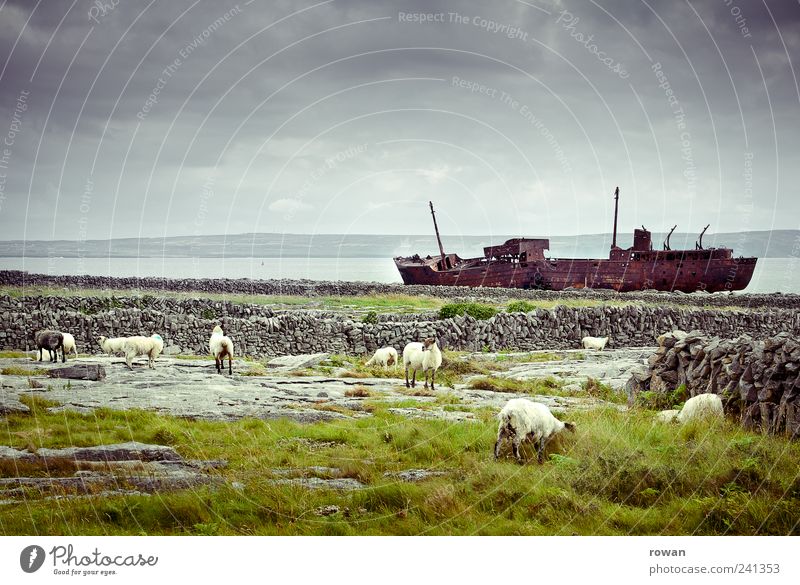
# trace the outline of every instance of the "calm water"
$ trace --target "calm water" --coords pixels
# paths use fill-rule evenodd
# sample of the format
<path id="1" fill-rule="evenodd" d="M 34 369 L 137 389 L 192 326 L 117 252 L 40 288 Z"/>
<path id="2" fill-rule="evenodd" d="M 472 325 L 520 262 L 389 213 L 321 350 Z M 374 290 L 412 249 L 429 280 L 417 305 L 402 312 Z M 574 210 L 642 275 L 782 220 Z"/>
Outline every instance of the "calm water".
<path id="1" fill-rule="evenodd" d="M 149 276 L 175 278 L 215 278 L 219 277 L 236 278 L 271 279 L 278 278 L 324 280 L 369 281 L 388 283 L 400 283 L 401 279 L 391 259 L 359 258 L 232 258 L 224 259 L 200 258 L 0 258 L 0 269 L 15 269 L 54 275 L 76 275 L 85 274 L 105 276 Z M 754 276 L 745 292 L 764 293 L 775 292 L 800 293 L 800 258 L 767 258 L 758 260 Z"/>

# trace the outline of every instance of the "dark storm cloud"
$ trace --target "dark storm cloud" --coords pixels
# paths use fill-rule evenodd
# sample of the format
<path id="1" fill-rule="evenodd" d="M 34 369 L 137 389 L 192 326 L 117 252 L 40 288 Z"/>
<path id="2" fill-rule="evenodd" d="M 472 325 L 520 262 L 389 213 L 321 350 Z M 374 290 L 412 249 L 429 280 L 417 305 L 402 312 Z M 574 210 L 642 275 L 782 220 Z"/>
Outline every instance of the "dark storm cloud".
<path id="1" fill-rule="evenodd" d="M 697 1 L 496 2 L 267 2 L 144 2 L 78 1 L 6 2 L 0 11 L 0 136 L 17 127 L 2 181 L 0 220 L 5 238 L 92 238 L 261 231 L 393 233 L 427 232 L 426 201 L 436 200 L 447 233 L 548 235 L 609 230 L 612 189 L 619 183 L 623 196 L 622 225 L 695 230 L 710 222 L 719 231 L 798 227 L 798 97 L 793 57 L 798 54 L 800 6 L 793 2 Z"/>

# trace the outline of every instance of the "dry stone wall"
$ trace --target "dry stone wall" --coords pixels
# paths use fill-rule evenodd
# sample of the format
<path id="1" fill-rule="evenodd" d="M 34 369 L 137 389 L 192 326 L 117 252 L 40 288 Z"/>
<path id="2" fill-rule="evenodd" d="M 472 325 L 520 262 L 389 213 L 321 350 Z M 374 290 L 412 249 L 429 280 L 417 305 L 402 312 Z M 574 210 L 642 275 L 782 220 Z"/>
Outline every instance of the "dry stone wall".
<path id="1" fill-rule="evenodd" d="M 527 313 L 500 313 L 490 319 L 478 321 L 469 316 L 441 320 L 428 313 L 414 320 L 409 316 L 381 316 L 377 323 L 363 323 L 333 312 L 299 310 L 276 312 L 264 306 L 198 299 L 173 299 L 136 297 L 116 298 L 110 307 L 108 298 L 13 297 L 0 295 L 0 347 L 4 349 L 28 349 L 33 347 L 33 333 L 46 327 L 72 333 L 76 338 L 80 352 L 99 352 L 96 340 L 101 334 L 108 337 L 159 334 L 165 339 L 165 353 L 207 353 L 207 341 L 213 327 L 218 324 L 233 338 L 239 354 L 261 357 L 320 352 L 364 354 L 387 344 L 400 349 L 408 342 L 437 335 L 443 348 L 472 351 L 510 349 L 522 350 L 579 348 L 582 336 L 610 336 L 610 347 L 651 346 L 659 334 L 676 329 L 697 330 L 727 338 L 747 334 L 757 338 L 765 338 L 783 332 L 800 335 L 800 313 L 791 310 L 767 309 L 757 311 L 692 309 L 657 306 L 637 306 L 557 307 L 551 310 L 540 309 Z"/>
<path id="2" fill-rule="evenodd" d="M 184 292 L 196 291 L 223 294 L 294 295 L 311 297 L 320 296 L 351 296 L 381 294 L 427 295 L 456 300 L 488 300 L 527 299 L 561 301 L 572 299 L 591 300 L 630 300 L 661 304 L 665 303 L 698 307 L 714 307 L 733 306 L 749 308 L 771 307 L 800 309 L 800 294 L 751 294 L 695 293 L 691 294 L 648 291 L 621 293 L 606 289 L 549 291 L 497 288 L 478 288 L 391 284 L 367 282 L 323 281 L 281 279 L 273 280 L 229 279 L 183 279 L 86 276 L 53 276 L 17 271 L 0 271 L 0 285 L 23 286 L 51 286 L 56 287 L 150 291 L 166 290 Z"/>
<path id="3" fill-rule="evenodd" d="M 626 387 L 632 402 L 640 392 L 648 391 L 664 395 L 684 384 L 689 396 L 706 393 L 719 394 L 722 398 L 725 411 L 740 420 L 746 428 L 772 433 L 785 433 L 794 438 L 800 438 L 800 344 L 794 334 L 785 333 L 759 340 L 745 335 L 732 340 L 707 336 L 698 331 L 675 331 L 659 337 L 659 348 L 649 361 L 649 367 L 633 375 Z"/>

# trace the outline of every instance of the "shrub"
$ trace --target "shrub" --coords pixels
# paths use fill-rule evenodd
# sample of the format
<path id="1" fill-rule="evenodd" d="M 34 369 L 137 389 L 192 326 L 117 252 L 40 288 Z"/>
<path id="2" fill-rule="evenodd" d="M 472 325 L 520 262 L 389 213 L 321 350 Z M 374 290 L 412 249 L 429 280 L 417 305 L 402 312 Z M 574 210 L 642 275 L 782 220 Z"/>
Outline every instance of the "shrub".
<path id="1" fill-rule="evenodd" d="M 660 393 L 652 391 L 643 391 L 638 394 L 636 398 L 636 404 L 641 407 L 656 410 L 664 410 L 678 408 L 690 397 L 685 384 L 682 384 L 671 392 L 664 393 Z"/>
<path id="2" fill-rule="evenodd" d="M 527 301 L 513 301 L 508 304 L 506 309 L 508 313 L 513 313 L 518 312 L 527 313 L 532 311 L 536 309 L 535 305 Z"/>
<path id="3" fill-rule="evenodd" d="M 201 310 L 200 314 L 201 318 L 207 320 L 212 320 L 216 319 L 216 313 L 213 308 L 208 307 Z"/>
<path id="4" fill-rule="evenodd" d="M 362 317 L 361 322 L 368 324 L 378 324 L 378 316 L 376 311 L 369 311 Z"/>
<path id="5" fill-rule="evenodd" d="M 477 303 L 468 302 L 470 303 L 452 303 L 444 305 L 439 312 L 439 317 L 442 319 L 452 318 L 456 316 L 461 316 L 467 314 L 478 320 L 483 320 L 491 318 L 497 313 L 497 309 L 493 306 Z"/>

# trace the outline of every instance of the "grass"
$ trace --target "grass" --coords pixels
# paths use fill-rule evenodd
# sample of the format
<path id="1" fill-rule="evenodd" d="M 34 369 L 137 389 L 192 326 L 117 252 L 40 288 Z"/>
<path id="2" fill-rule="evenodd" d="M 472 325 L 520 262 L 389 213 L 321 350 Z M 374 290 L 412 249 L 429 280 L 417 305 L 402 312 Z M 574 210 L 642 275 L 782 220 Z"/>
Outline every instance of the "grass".
<path id="1" fill-rule="evenodd" d="M 0 358 L 23 358 L 30 357 L 30 354 L 23 351 L 0 351 Z"/>
<path id="2" fill-rule="evenodd" d="M 170 444 L 186 459 L 227 459 L 228 467 L 215 471 L 226 481 L 220 488 L 206 487 L 152 496 L 96 496 L 79 500 L 42 501 L 31 498 L 2 508 L 0 535 L 245 534 L 271 535 L 428 534 L 585 535 L 670 534 L 799 534 L 800 519 L 799 443 L 748 433 L 732 423 L 682 426 L 654 424 L 652 411 L 619 412 L 614 408 L 569 413 L 578 430 L 555 444 L 545 464 L 518 465 L 505 455 L 497 462 L 491 455 L 497 426 L 491 411 L 480 412 L 477 422 L 459 423 L 401 418 L 378 406 L 371 417 L 303 425 L 289 420 L 192 421 L 141 411 L 47 412 L 45 402 L 31 398 L 32 412 L 8 415 L 0 426 L 0 444 L 21 448 L 85 446 L 134 440 Z M 271 468 L 307 468 L 311 466 L 337 467 L 343 476 L 357 478 L 367 486 L 357 491 L 312 490 L 272 483 Z M 447 474 L 416 483 L 406 483 L 383 474 L 413 468 L 434 469 Z M 41 470 L 0 466 L 0 475 L 41 474 Z M 313 511 L 325 505 L 337 505 L 341 512 L 322 518 Z M 69 462 L 52 468 L 52 475 L 73 473 Z M 230 485 L 235 481 L 245 485 L 241 492 Z M 522 453 L 533 458 L 529 445 Z M 455 400 L 444 394 L 443 403 Z"/>
<path id="3" fill-rule="evenodd" d="M 526 380 L 520 380 L 490 375 L 473 378 L 468 381 L 469 388 L 499 392 L 572 397 L 590 397 L 609 402 L 621 404 L 626 403 L 627 398 L 624 392 L 617 391 L 596 379 L 590 378 L 582 384 L 580 391 L 576 392 L 568 390 L 563 382 L 553 377 L 549 377 Z"/>
<path id="4" fill-rule="evenodd" d="M 566 359 L 566 354 L 561 355 L 549 352 L 539 352 L 516 353 L 514 352 L 501 352 L 493 359 L 496 362 L 527 363 L 540 362 L 561 361 Z M 576 354 L 570 357 L 575 360 L 581 360 L 586 358 L 583 354 Z"/>
<path id="5" fill-rule="evenodd" d="M 347 397 L 360 397 L 362 398 L 371 396 L 371 393 L 368 388 L 362 385 L 354 385 L 353 388 L 346 390 L 344 394 Z"/>
<path id="6" fill-rule="evenodd" d="M 107 299 L 103 307 L 109 309 L 123 306 L 120 299 L 131 298 L 142 300 L 156 296 L 177 299 L 194 299 L 201 298 L 216 301 L 227 301 L 235 303 L 263 305 L 278 308 L 314 308 L 332 310 L 349 310 L 359 312 L 368 312 L 384 313 L 388 312 L 413 313 L 438 310 L 445 304 L 444 300 L 424 295 L 382 294 L 351 296 L 323 296 L 313 297 L 303 296 L 231 294 L 203 292 L 149 291 L 144 294 L 134 289 L 80 289 L 37 286 L 28 287 L 0 286 L 0 295 L 8 295 L 12 297 L 30 296 L 95 297 Z M 202 317 L 212 319 L 217 318 L 212 309 L 206 309 L 210 311 Z"/>
<path id="7" fill-rule="evenodd" d="M 0 369 L 0 374 L 4 375 L 19 376 L 36 376 L 47 375 L 48 369 L 44 368 L 30 368 L 18 366 L 11 366 Z"/>
<path id="8" fill-rule="evenodd" d="M 323 373 L 330 373 L 330 367 L 342 367 L 347 369 L 339 373 L 339 377 L 350 378 L 383 378 L 405 380 L 405 371 L 401 363 L 398 367 L 390 366 L 386 369 L 382 366 L 366 366 L 365 364 L 369 357 L 345 356 L 335 355 L 315 368 Z M 498 367 L 487 360 L 464 359 L 465 352 L 448 352 L 443 354 L 442 366 L 436 371 L 436 385 L 453 388 L 455 384 L 462 383 L 468 375 L 485 374 Z M 420 370 L 417 374 L 417 381 L 424 380 L 424 375 Z"/>
<path id="9" fill-rule="evenodd" d="M 483 376 L 471 379 L 468 383 L 469 388 L 481 390 L 487 390 L 496 392 L 517 393 L 521 393 L 535 395 L 558 395 L 562 394 L 560 390 L 563 384 L 554 378 L 549 377 L 540 379 L 520 380 L 489 375 L 491 376 Z"/>

